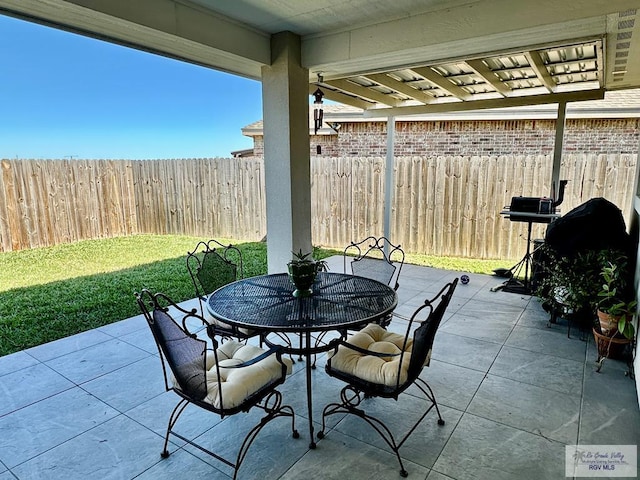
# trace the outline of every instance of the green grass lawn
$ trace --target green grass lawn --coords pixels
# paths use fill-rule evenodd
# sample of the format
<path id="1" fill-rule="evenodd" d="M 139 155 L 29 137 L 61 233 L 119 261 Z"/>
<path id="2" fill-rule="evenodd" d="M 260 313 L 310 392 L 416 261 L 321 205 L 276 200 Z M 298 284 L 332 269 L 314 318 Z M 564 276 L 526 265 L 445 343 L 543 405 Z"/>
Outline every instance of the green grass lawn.
<path id="1" fill-rule="evenodd" d="M 0 253 L 0 356 L 4 355 L 134 316 L 139 313 L 133 293 L 143 288 L 164 292 L 178 302 L 194 297 L 193 287 L 185 263 L 186 254 L 203 238 L 169 235 L 139 235 L 127 237 L 85 241 L 51 247 L 15 252 Z M 407 255 L 407 262 L 460 271 L 478 273 L 490 273 L 495 268 L 511 264 L 512 262 L 446 258 L 423 255 Z M 259 242 L 237 244 L 243 255 L 245 276 L 264 274 L 267 270 L 266 244 Z M 340 253 L 334 250 L 319 249 L 317 253 L 318 259 Z M 229 239 L 217 239 L 224 243 L 236 243 Z"/>

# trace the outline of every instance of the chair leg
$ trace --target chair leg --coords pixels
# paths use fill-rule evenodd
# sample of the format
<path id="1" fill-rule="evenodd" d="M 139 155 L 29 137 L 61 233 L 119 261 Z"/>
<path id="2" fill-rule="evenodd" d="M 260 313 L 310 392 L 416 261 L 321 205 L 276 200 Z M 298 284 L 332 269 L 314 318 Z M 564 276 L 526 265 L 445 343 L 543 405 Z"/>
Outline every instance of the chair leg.
<path id="1" fill-rule="evenodd" d="M 268 395 L 260 404 L 255 406 L 262 409 L 267 413 L 259 423 L 253 427 L 245 437 L 237 456 L 234 471 L 233 479 L 236 480 L 238 471 L 245 458 L 250 446 L 264 426 L 272 420 L 279 417 L 291 417 L 292 425 L 292 437 L 296 439 L 300 437 L 299 433 L 295 427 L 295 415 L 292 407 L 286 405 L 282 405 L 282 396 L 280 392 L 276 390 Z"/>
<path id="2" fill-rule="evenodd" d="M 401 445 L 397 444 L 393 435 L 389 429 L 381 420 L 369 415 L 363 410 L 357 407 L 363 401 L 364 397 L 363 393 L 348 385 L 342 389 L 340 396 L 343 403 L 331 403 L 325 406 L 322 417 L 322 428 L 317 434 L 318 439 L 322 439 L 325 437 L 326 419 L 330 415 L 343 413 L 352 414 L 364 420 L 376 431 L 395 454 L 400 466 L 400 476 L 407 477 L 408 473 L 404 467 L 402 460 L 399 454 L 399 449 Z"/>
<path id="3" fill-rule="evenodd" d="M 437 423 L 441 426 L 445 424 L 440 412 L 432 390 L 426 382 L 419 378 L 414 383 L 425 396 L 425 399 L 432 404 L 427 409 L 398 442 L 388 427 L 379 419 L 367 414 L 363 409 L 358 408 L 366 397 L 365 393 L 349 385 L 345 386 L 341 391 L 340 396 L 341 402 L 328 404 L 323 410 L 321 429 L 316 436 L 320 439 L 325 438 L 326 424 L 326 417 L 335 414 L 345 413 L 354 415 L 364 420 L 376 431 L 395 454 L 400 466 L 400 476 L 407 477 L 408 473 L 404 467 L 399 450 L 405 442 L 431 410 L 435 407 L 438 417 Z"/>
<path id="4" fill-rule="evenodd" d="M 444 419 L 443 419 L 436 400 L 433 391 L 427 382 L 418 377 L 414 383 L 423 393 L 428 400 L 432 402 L 432 406 L 427 410 L 427 414 L 431 408 L 435 407 L 438 417 L 437 425 L 443 426 L 445 423 Z"/>
<path id="5" fill-rule="evenodd" d="M 170 416 L 166 433 L 165 438 L 163 449 L 161 453 L 161 458 L 167 458 L 170 454 L 167 447 L 168 447 L 169 437 L 178 419 L 185 409 L 189 402 L 186 399 L 182 398 L 178 403 L 172 412 Z"/>
<path id="6" fill-rule="evenodd" d="M 272 420 L 279 417 L 291 417 L 292 438 L 296 439 L 300 437 L 299 433 L 295 427 L 295 414 L 291 406 L 282 404 L 282 395 L 279 391 L 275 390 L 267 395 L 260 403 L 255 405 L 255 408 L 261 408 L 266 414 L 261 419 L 259 423 L 253 427 L 245 437 L 237 455 L 235 463 L 207 449 L 187 438 L 173 431 L 173 429 L 178 419 L 189 403 L 189 401 L 183 398 L 174 409 L 170 417 L 163 450 L 161 454 L 162 458 L 166 458 L 171 454 L 167 450 L 169 435 L 173 435 L 234 469 L 233 479 L 235 480 L 241 465 L 245 458 L 250 446 L 264 426 Z"/>

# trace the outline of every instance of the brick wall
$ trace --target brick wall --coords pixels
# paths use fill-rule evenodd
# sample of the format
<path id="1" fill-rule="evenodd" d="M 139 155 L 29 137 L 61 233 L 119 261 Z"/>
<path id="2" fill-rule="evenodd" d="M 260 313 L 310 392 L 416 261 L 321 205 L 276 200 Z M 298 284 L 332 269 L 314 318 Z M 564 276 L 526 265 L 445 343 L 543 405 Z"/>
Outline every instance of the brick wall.
<path id="1" fill-rule="evenodd" d="M 489 121 L 430 121 L 396 122 L 395 156 L 485 155 L 494 156 L 519 154 L 523 155 L 552 154 L 555 134 L 555 120 L 493 120 Z M 626 119 L 571 119 L 566 122 L 564 141 L 564 152 L 625 154 L 637 153 L 640 140 L 640 118 Z M 315 155 L 319 144 L 322 156 L 386 156 L 386 122 L 343 123 L 338 135 L 311 136 L 311 156 Z M 262 156 L 264 152 L 262 137 L 254 137 L 255 156 Z"/>

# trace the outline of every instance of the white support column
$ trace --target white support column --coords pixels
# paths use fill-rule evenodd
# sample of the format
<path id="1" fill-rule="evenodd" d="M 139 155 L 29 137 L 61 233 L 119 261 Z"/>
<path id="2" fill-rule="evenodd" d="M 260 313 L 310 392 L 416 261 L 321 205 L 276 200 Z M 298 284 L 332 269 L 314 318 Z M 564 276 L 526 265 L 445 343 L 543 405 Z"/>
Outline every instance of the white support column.
<path id="1" fill-rule="evenodd" d="M 552 173 L 552 184 L 550 197 L 554 199 L 558 198 L 559 185 L 560 179 L 560 170 L 562 157 L 564 133 L 566 118 L 566 102 L 559 102 L 558 107 L 555 136 L 554 147 L 554 151 Z"/>
<path id="2" fill-rule="evenodd" d="M 387 120 L 387 150 L 386 155 L 385 178 L 384 216 L 384 236 L 393 241 L 391 235 L 392 208 L 394 184 L 394 157 L 395 135 L 395 117 L 391 116 Z"/>
<path id="3" fill-rule="evenodd" d="M 267 234 L 267 251 L 268 273 L 286 272 L 286 264 L 291 258 L 291 251 L 311 251 L 311 216 L 309 118 L 309 85 L 308 69 L 301 67 L 301 37 L 289 32 L 282 32 L 271 36 L 272 65 L 262 68 L 263 117 Z"/>

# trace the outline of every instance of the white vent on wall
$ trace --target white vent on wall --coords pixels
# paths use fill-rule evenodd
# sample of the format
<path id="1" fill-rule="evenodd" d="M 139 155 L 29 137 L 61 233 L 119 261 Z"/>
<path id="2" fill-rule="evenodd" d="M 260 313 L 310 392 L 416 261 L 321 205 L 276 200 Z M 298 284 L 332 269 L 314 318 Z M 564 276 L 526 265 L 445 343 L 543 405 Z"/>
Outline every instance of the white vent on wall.
<path id="1" fill-rule="evenodd" d="M 613 82 L 621 82 L 626 74 L 627 60 L 629 56 L 631 44 L 631 38 L 633 34 L 633 30 L 635 23 L 635 17 L 637 13 L 637 9 L 631 9 L 623 12 L 619 12 L 617 26 L 618 31 L 616 35 L 615 54 L 615 59 L 613 73 Z"/>

